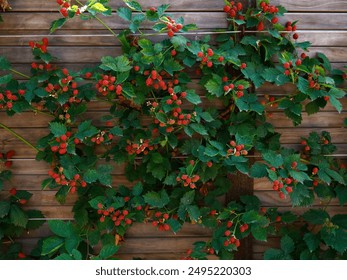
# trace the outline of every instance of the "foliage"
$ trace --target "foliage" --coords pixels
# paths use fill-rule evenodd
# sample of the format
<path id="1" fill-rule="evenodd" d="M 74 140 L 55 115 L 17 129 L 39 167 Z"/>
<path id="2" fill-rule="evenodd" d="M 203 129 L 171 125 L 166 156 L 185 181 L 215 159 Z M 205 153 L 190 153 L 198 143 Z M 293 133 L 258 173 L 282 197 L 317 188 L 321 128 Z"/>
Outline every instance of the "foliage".
<path id="1" fill-rule="evenodd" d="M 53 65 L 47 38 L 29 44 L 37 61 L 31 65 L 31 75 L 27 81 L 19 82 L 12 78 L 10 61 L 0 57 L 0 68 L 9 72 L 0 78 L 3 89 L 0 95 L 0 107 L 11 116 L 29 110 L 51 116 L 48 134 L 37 143 L 37 160 L 48 162 L 50 167 L 49 176 L 42 184 L 43 188 L 56 189 L 56 198 L 62 204 L 72 192 L 78 195 L 73 209 L 75 222 L 51 221 L 49 225 L 53 235 L 41 240 L 30 257 L 48 259 L 114 259 L 128 227 L 137 222 L 152 223 L 158 230 L 178 232 L 184 223 L 198 224 L 214 230 L 210 242 L 197 242 L 184 258 L 204 259 L 211 253 L 223 259 L 231 259 L 245 237 L 251 235 L 259 241 L 265 241 L 271 236 L 282 234 L 281 249 L 271 249 L 264 254 L 267 259 L 283 259 L 346 258 L 346 219 L 344 215 L 329 216 L 325 209 L 309 209 L 302 217 L 261 207 L 259 199 L 254 196 L 245 196 L 224 206 L 218 198 L 233 190 L 227 175 L 239 172 L 254 178 L 268 178 L 281 199 L 289 197 L 293 206 L 311 206 L 316 198 L 326 202 L 337 198 L 342 206 L 347 202 L 346 169 L 333 157 L 326 157 L 335 151 L 328 133 L 313 133 L 302 141 L 303 151 L 297 151 L 280 146 L 280 136 L 271 123 L 270 111 L 278 106 L 295 125 L 301 124 L 303 110 L 313 115 L 329 103 L 339 111 L 343 110 L 340 100 L 346 93 L 338 87 L 346 77 L 342 71 L 332 69 L 328 59 L 322 54 L 312 58 L 307 55 L 308 42 L 298 43 L 295 23 L 279 24 L 278 19 L 286 10 L 282 7 L 271 6 L 267 1 L 257 1 L 257 7 L 245 9 L 241 3 L 227 2 L 224 8 L 228 23 L 227 32 L 215 38 L 207 37 L 200 40 L 189 40 L 184 33 L 197 27 L 183 22 L 183 18 L 174 19 L 167 11 L 168 5 L 144 10 L 137 1 L 124 1 L 125 5 L 117 10 L 117 15 L 129 23 L 129 28 L 117 36 L 122 45 L 123 55 L 102 57 L 99 67 L 76 72 Z M 51 32 L 62 27 L 70 18 L 95 19 L 103 22 L 98 16 L 111 16 L 111 10 L 107 0 L 90 0 L 85 4 L 70 5 L 70 1 L 58 0 L 62 17 L 51 24 Z M 294 92 L 277 98 L 272 96 L 258 97 L 253 91 L 266 83 L 281 87 L 291 83 L 295 88 Z M 109 112 L 100 118 L 86 119 L 87 104 L 95 100 L 109 105 Z M 162 42 L 152 42 L 140 26 L 150 21 L 153 31 L 168 34 Z M 112 185 L 112 173 L 115 169 L 124 170 L 131 187 Z M 206 107 L 197 91 L 190 86 L 193 79 L 198 79 L 201 89 L 210 101 L 222 105 L 218 107 Z M 239 32 L 243 28 L 269 31 L 247 36 Z M 23 212 L 23 221 L 15 218 L 10 226 L 27 227 Z M 1 204 L 4 218 L 16 204 Z M 261 158 L 254 163 L 248 158 L 251 153 L 261 154 Z M 304 225 L 300 229 L 293 227 L 293 223 L 298 221 Z"/>

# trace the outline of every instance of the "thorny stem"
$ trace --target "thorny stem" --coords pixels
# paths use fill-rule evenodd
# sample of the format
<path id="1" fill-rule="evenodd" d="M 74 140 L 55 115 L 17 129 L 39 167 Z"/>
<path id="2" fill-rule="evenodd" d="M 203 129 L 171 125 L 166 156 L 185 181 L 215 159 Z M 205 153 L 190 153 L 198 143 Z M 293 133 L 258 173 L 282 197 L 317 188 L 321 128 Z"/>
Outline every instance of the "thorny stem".
<path id="1" fill-rule="evenodd" d="M 4 129 L 13 135 L 18 139 L 24 143 L 28 146 L 35 150 L 37 152 L 39 152 L 39 149 L 37 148 L 28 141 L 14 131 L 12 129 L 1 123 L 0 124 L 0 128 L 3 128 Z"/>

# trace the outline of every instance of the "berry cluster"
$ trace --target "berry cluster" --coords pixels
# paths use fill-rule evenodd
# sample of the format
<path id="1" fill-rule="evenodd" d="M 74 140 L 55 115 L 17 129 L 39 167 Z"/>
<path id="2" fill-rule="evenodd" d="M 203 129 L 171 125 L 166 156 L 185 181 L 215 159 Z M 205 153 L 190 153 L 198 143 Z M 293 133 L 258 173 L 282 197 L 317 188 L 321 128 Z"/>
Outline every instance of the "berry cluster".
<path id="1" fill-rule="evenodd" d="M 101 143 L 112 141 L 113 137 L 114 137 L 113 134 L 110 133 L 105 131 L 101 131 L 96 135 L 94 136 L 90 139 L 92 143 L 94 143 L 98 145 L 103 144 Z"/>
<path id="2" fill-rule="evenodd" d="M 281 199 L 285 199 L 285 195 L 284 190 L 284 188 L 287 194 L 288 192 L 288 194 L 293 192 L 293 185 L 295 182 L 296 181 L 291 178 L 279 178 L 273 182 L 273 190 L 278 192 L 278 194 Z"/>
<path id="3" fill-rule="evenodd" d="M 79 174 L 75 174 L 71 180 L 67 179 L 65 175 L 64 174 L 64 170 L 63 166 L 58 168 L 54 168 L 49 170 L 48 173 L 49 176 L 54 179 L 55 183 L 58 185 L 65 186 L 69 186 L 70 188 L 70 193 L 75 193 L 77 189 L 78 185 L 84 188 L 87 186 L 87 183 L 83 180 Z"/>
<path id="4" fill-rule="evenodd" d="M 70 75 L 68 70 L 65 67 L 62 71 L 63 77 L 58 81 L 60 82 L 54 85 L 52 83 L 48 83 L 46 87 L 45 86 L 45 91 L 50 94 L 50 96 L 56 99 L 58 99 L 59 95 L 62 94 L 69 94 L 70 98 L 69 96 L 68 102 L 71 103 L 79 103 L 82 101 L 77 96 L 79 92 L 77 88 L 77 84 L 74 80 L 74 78 Z"/>
<path id="5" fill-rule="evenodd" d="M 133 221 L 128 217 L 129 213 L 129 211 L 125 209 L 123 210 L 115 210 L 114 207 L 106 207 L 101 203 L 99 203 L 97 213 L 102 216 L 99 219 L 101 223 L 105 222 L 106 217 L 110 217 L 116 227 L 121 226 L 127 226 L 131 225 Z"/>
<path id="6" fill-rule="evenodd" d="M 172 37 L 183 28 L 183 25 L 179 23 L 178 23 L 173 19 L 170 17 L 168 16 L 163 19 L 166 25 L 167 30 L 167 34 L 170 38 Z"/>
<path id="7" fill-rule="evenodd" d="M 176 180 L 177 182 L 181 182 L 182 183 L 184 187 L 188 187 L 188 185 L 191 189 L 195 189 L 196 188 L 196 184 L 194 184 L 200 180 L 200 176 L 196 174 L 189 175 L 187 174 L 182 174 L 182 175 L 177 177 Z"/>
<path id="8" fill-rule="evenodd" d="M 283 66 L 285 69 L 284 73 L 286 76 L 290 76 L 293 72 L 294 70 L 294 66 L 292 61 L 288 61 L 283 63 Z M 299 58 L 295 61 L 295 65 L 298 66 L 300 66 L 302 64 L 302 60 Z"/>
<path id="9" fill-rule="evenodd" d="M 47 63 L 49 64 L 38 64 L 34 62 L 31 64 L 31 68 L 34 70 L 41 71 L 39 70 L 43 71 L 42 70 L 50 71 L 55 69 L 56 68 L 51 65 L 52 64 Z"/>
<path id="10" fill-rule="evenodd" d="M 116 77 L 111 75 L 103 75 L 101 79 L 99 79 L 97 84 L 96 85 L 98 92 L 104 96 L 108 96 L 106 95 L 111 94 L 115 93 L 118 97 L 119 96 L 122 94 L 122 86 L 116 83 Z"/>
<path id="11" fill-rule="evenodd" d="M 222 56 L 215 56 L 214 51 L 210 48 L 208 48 L 207 51 L 201 51 L 197 53 L 197 56 L 200 60 L 201 58 L 201 66 L 202 66 L 206 65 L 209 69 L 210 68 L 213 66 L 213 59 L 216 57 L 219 63 L 224 61 L 224 57 Z"/>
<path id="12" fill-rule="evenodd" d="M 16 197 L 17 193 L 17 189 L 15 188 L 11 188 L 9 191 L 10 195 L 15 198 L 18 203 L 22 205 L 26 204 L 27 203 L 27 199 L 18 197 Z"/>
<path id="13" fill-rule="evenodd" d="M 80 9 L 76 6 L 71 6 L 70 0 L 56 0 L 56 1 L 60 6 L 60 12 L 65 18 L 68 17 L 73 17 L 74 15 L 78 15 L 81 13 Z M 71 13 L 71 15 L 68 14 Z"/>
<path id="14" fill-rule="evenodd" d="M 159 231 L 168 231 L 170 230 L 170 226 L 171 225 L 167 224 L 167 221 L 170 217 L 171 216 L 167 213 L 163 213 L 159 211 L 154 214 L 154 215 L 152 223 L 153 226 L 158 228 Z"/>
<path id="15" fill-rule="evenodd" d="M 11 168 L 12 164 L 12 162 L 11 160 L 15 154 L 15 151 L 13 150 L 11 150 L 5 153 L 0 153 L 0 164 L 1 162 L 0 169 L 0 173 L 2 170 L 2 168 Z M 3 167 L 2 165 L 3 163 Z"/>
<path id="16" fill-rule="evenodd" d="M 18 89 L 18 94 L 16 94 L 12 92 L 9 90 L 7 90 L 3 93 L 0 92 L 0 109 L 3 109 L 12 110 L 13 106 L 13 102 L 17 101 L 19 98 L 19 97 L 24 95 L 25 94 L 25 90 L 20 89 L 19 91 Z"/>
<path id="17" fill-rule="evenodd" d="M 188 113 L 188 114 L 183 113 L 181 106 L 183 103 L 183 99 L 185 99 L 188 93 L 184 92 L 179 93 L 175 93 L 173 88 L 169 86 L 168 91 L 170 97 L 165 101 L 166 105 L 172 106 L 172 110 L 166 114 L 168 118 L 164 120 L 155 118 L 154 123 L 159 125 L 161 127 L 165 127 L 168 134 L 174 130 L 174 125 L 183 126 L 188 125 L 191 121 L 192 115 Z M 153 112 L 155 111 L 159 104 L 156 102 L 151 103 Z M 159 113 L 165 113 L 161 110 L 158 110 Z"/>
<path id="18" fill-rule="evenodd" d="M 285 26 L 285 30 L 289 32 L 295 32 L 297 29 L 297 25 L 296 27 L 295 23 L 289 22 L 287 22 Z M 293 34 L 293 39 L 296 40 L 299 38 L 299 35 L 296 33 Z"/>
<path id="19" fill-rule="evenodd" d="M 227 247 L 232 244 L 233 245 L 237 248 L 240 246 L 240 240 L 235 237 L 236 236 L 233 236 L 229 237 L 223 242 L 225 243 L 223 243 L 224 247 Z M 228 229 L 225 233 L 229 234 L 229 236 L 231 235 L 231 232 Z M 230 234 L 228 233 L 230 232 Z"/>
<path id="20" fill-rule="evenodd" d="M 244 20 L 244 16 L 242 14 L 243 4 L 240 2 L 231 1 L 226 5 L 225 5 L 223 9 L 225 13 L 226 13 L 232 18 L 236 18 L 240 20 Z"/>
<path id="21" fill-rule="evenodd" d="M 56 137 L 54 143 L 51 144 L 51 151 L 55 153 L 57 152 L 61 155 L 63 155 L 67 153 L 67 151 L 68 143 L 72 134 L 72 133 L 68 131 L 68 132 L 60 137 Z M 79 143 L 78 139 L 75 139 L 75 144 L 78 144 Z M 78 143 L 77 142 L 78 140 Z"/>
<path id="22" fill-rule="evenodd" d="M 272 18 L 271 19 L 271 23 L 273 24 L 277 24 L 279 19 L 278 18 L 277 16 L 276 16 L 279 11 L 279 8 L 275 6 L 269 4 L 264 1 L 263 0 L 260 4 L 260 8 L 262 13 L 266 15 L 266 17 L 267 19 L 269 14 Z M 261 20 L 260 20 L 257 26 L 257 30 L 259 31 L 263 31 L 265 26 L 264 25 L 264 19 L 263 19 Z M 261 14 L 257 14 L 256 16 L 261 18 Z"/>
<path id="23" fill-rule="evenodd" d="M 36 43 L 32 41 L 29 42 L 29 46 L 33 49 L 31 50 L 40 49 L 42 53 L 47 53 L 48 41 L 48 39 L 47 38 L 43 38 L 41 42 L 40 43 L 36 42 Z"/>
<path id="24" fill-rule="evenodd" d="M 155 70 L 149 71 L 148 70 L 144 71 L 144 76 L 148 76 L 146 80 L 146 84 L 148 87 L 152 87 L 156 90 L 162 89 L 160 90 L 166 90 L 168 89 L 168 85 L 166 83 L 163 79 L 163 76 L 169 77 L 168 73 L 167 73 L 164 71 L 160 73 L 159 73 Z M 178 84 L 178 80 L 177 80 L 175 84 Z"/>
<path id="25" fill-rule="evenodd" d="M 230 147 L 231 146 L 227 151 L 227 156 L 234 156 L 238 157 L 242 155 L 244 156 L 248 155 L 248 151 L 244 149 L 246 147 L 242 144 L 238 144 L 233 140 L 229 142 Z"/>
<path id="26" fill-rule="evenodd" d="M 146 155 L 151 151 L 153 150 L 157 147 L 154 145 L 150 145 L 150 141 L 148 139 L 142 140 L 144 139 L 139 139 L 141 140 L 137 143 L 133 143 L 129 140 L 128 139 L 128 144 L 126 148 L 126 150 L 129 155 L 134 155 L 132 154 L 140 155 L 142 152 L 145 156 Z"/>

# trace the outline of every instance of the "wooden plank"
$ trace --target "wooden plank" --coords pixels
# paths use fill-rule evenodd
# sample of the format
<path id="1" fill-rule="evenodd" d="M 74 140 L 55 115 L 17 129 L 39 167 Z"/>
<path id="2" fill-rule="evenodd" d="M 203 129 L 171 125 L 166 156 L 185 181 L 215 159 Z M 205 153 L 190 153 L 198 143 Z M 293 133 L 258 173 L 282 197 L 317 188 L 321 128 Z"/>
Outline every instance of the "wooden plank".
<path id="1" fill-rule="evenodd" d="M 26 190 L 31 192 L 34 191 L 41 191 L 41 182 L 49 177 L 48 175 L 38 174 L 19 174 L 13 176 L 10 181 L 6 181 L 4 184 L 4 191 L 7 191 L 14 187 L 18 189 L 19 190 Z M 113 185 L 114 186 L 122 185 L 130 187 L 134 185 L 136 183 L 130 182 L 128 181 L 124 174 L 120 175 L 112 175 L 112 179 Z"/>
<path id="2" fill-rule="evenodd" d="M 310 1 L 312 0 L 303 0 L 299 1 L 295 0 L 273 0 L 270 2 L 274 5 L 281 5 L 285 7 L 289 11 L 297 11 L 308 12 L 306 11 L 315 12 L 313 11 L 322 12 L 330 12 L 334 11 L 339 12 L 347 12 L 347 2 L 344 0 L 336 0 L 332 1 L 320 0 Z"/>
<path id="3" fill-rule="evenodd" d="M 152 0 L 149 2 L 146 0 L 139 0 L 138 2 L 142 5 L 143 9 L 147 9 L 151 7 L 156 7 L 165 4 L 171 5 L 168 11 L 182 11 L 180 10 L 189 11 L 215 11 L 222 10 L 224 6 L 224 1 L 217 1 L 195 0 L 191 2 L 188 2 L 184 0 Z M 34 0 L 29 2 L 25 1 L 16 0 L 12 0 L 11 3 L 12 10 L 16 12 L 21 12 L 40 11 L 51 12 L 59 10 L 59 6 L 55 0 Z M 126 6 L 123 1 L 117 0 L 110 0 L 109 5 L 113 9 Z"/>
<path id="4" fill-rule="evenodd" d="M 93 52 L 90 51 L 90 47 L 82 46 L 71 46 L 67 47 L 61 46 L 53 46 L 48 49 L 53 56 L 58 58 L 60 63 L 75 61 L 81 64 L 85 63 L 90 64 L 98 63 L 103 56 L 117 56 L 122 54 L 120 47 L 104 46 L 100 46 L 93 47 Z M 0 55 L 5 57 L 14 64 L 30 64 L 34 61 L 30 48 L 14 46 L 13 47 L 5 46 L 0 49 Z M 345 51 L 345 47 L 312 47 L 308 53 L 308 55 L 313 56 L 320 52 L 325 54 L 329 58 L 331 62 L 347 62 L 347 52 Z"/>
<path id="5" fill-rule="evenodd" d="M 322 112 L 309 116 L 304 111 L 303 116 L 303 123 L 298 127 L 305 128 L 339 128 L 344 127 L 343 123 L 345 118 L 347 118 L 347 112 L 343 110 L 343 112 L 339 114 L 335 112 Z M 31 112 L 23 112 L 12 117 L 8 117 L 5 112 L 0 112 L 0 118 L 2 123 L 7 126 L 14 128 L 23 128 L 28 127 L 45 128 L 47 127 L 47 123 L 53 119 L 49 116 L 41 115 L 39 117 L 35 117 L 35 114 Z M 292 128 L 293 124 L 291 120 L 286 117 L 282 112 L 274 112 L 268 120 L 271 123 L 276 127 L 285 128 Z M 83 119 L 89 119 L 93 120 L 95 125 L 104 125 L 101 121 L 101 117 L 108 113 L 100 112 L 87 112 L 83 115 Z M 148 117 L 142 117 L 142 124 L 145 126 L 152 122 L 152 118 Z"/>
<path id="6" fill-rule="evenodd" d="M 40 13 L 36 12 L 26 13 L 20 13 L 12 12 L 10 13 L 4 13 L 2 17 L 4 22 L 2 25 L 6 30 L 26 30 L 30 29 L 35 30 L 49 30 L 51 22 L 59 18 L 60 17 L 58 12 L 54 13 Z M 226 17 L 224 12 L 210 12 L 206 13 L 209 19 L 207 22 L 202 12 L 187 12 L 184 11 L 180 12 L 171 12 L 173 18 L 183 17 L 185 20 L 185 24 L 195 23 L 200 29 L 207 29 L 226 28 L 227 24 Z M 95 20 L 82 21 L 78 18 L 75 18 L 68 21 L 63 28 L 65 30 L 77 30 L 81 29 L 96 30 L 103 30 L 105 29 L 102 24 Z M 115 15 L 103 18 L 103 20 L 109 27 L 117 32 L 127 28 L 129 24 Z M 154 23 L 148 22 L 144 22 L 143 29 L 151 29 Z"/>
<path id="7" fill-rule="evenodd" d="M 291 200 L 289 196 L 288 196 L 284 199 L 280 199 L 278 194 L 277 192 L 272 190 L 272 184 L 268 182 L 261 185 L 262 188 L 266 188 L 268 190 L 264 191 L 255 191 L 254 194 L 255 195 L 260 199 L 261 203 L 262 206 L 271 207 L 288 207 L 292 206 Z M 323 200 L 316 198 L 313 204 L 313 206 L 320 206 L 324 207 L 329 201 Z M 332 199 L 332 201 L 328 204 L 331 206 L 340 206 L 338 199 Z M 255 185 L 260 183 L 258 183 L 256 181 Z"/>
<path id="8" fill-rule="evenodd" d="M 127 231 L 125 237 L 127 239 L 132 238 L 136 238 L 140 236 L 143 238 L 158 238 L 163 237 L 167 238 L 186 237 L 198 236 L 201 237 L 211 237 L 211 230 L 198 225 L 194 225 L 186 223 L 182 226 L 181 230 L 174 234 L 173 232 L 169 231 L 166 232 L 160 231 L 149 223 L 134 223 Z M 38 229 L 27 232 L 22 235 L 21 238 L 36 238 L 45 237 L 53 234 L 49 228 L 48 223 L 45 223 Z"/>

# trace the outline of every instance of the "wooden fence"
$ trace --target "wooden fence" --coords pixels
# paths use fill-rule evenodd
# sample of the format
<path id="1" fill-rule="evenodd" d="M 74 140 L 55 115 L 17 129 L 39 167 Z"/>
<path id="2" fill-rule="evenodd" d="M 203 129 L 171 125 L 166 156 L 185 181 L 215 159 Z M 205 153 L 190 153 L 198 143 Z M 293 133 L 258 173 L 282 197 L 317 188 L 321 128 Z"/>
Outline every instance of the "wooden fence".
<path id="1" fill-rule="evenodd" d="M 105 31 L 102 25 L 96 21 L 88 21 L 72 20 L 62 29 L 50 36 L 48 31 L 51 22 L 59 17 L 56 0 L 33 0 L 29 1 L 11 0 L 12 12 L 1 14 L 5 22 L 0 24 L 0 55 L 6 56 L 18 71 L 26 73 L 30 70 L 28 66 L 32 61 L 31 51 L 27 44 L 29 40 L 40 40 L 44 35 L 50 39 L 50 52 L 60 59 L 58 63 L 72 69 L 77 69 L 82 65 L 96 65 L 102 56 L 109 55 L 114 56 L 121 53 L 120 47 L 116 39 Z M 325 0 L 275 0 L 271 3 L 285 6 L 289 11 L 283 21 L 299 20 L 298 25 L 300 40 L 308 40 L 312 42 L 311 55 L 317 52 L 324 52 L 332 62 L 333 67 L 342 69 L 347 63 L 347 0 L 329 2 Z M 29 148 L 6 132 L 2 130 L 0 134 L 0 141 L 6 141 L 6 149 L 14 149 L 17 153 L 15 159 L 14 178 L 5 190 L 14 187 L 32 192 L 33 196 L 26 208 L 40 209 L 48 219 L 72 219 L 71 208 L 75 199 L 73 195 L 69 196 L 65 205 L 61 205 L 54 199 L 55 191 L 49 190 L 41 191 L 40 182 L 47 177 L 48 165 L 42 162 L 35 161 L 35 153 Z M 188 224 L 177 235 L 159 232 L 149 225 L 139 224 L 132 227 L 126 235 L 126 242 L 120 252 L 122 258 L 140 257 L 150 259 L 176 259 L 197 240 L 208 240 L 210 234 L 208 230 Z M 302 126 L 293 128 L 291 123 L 280 110 L 274 110 L 272 122 L 282 135 L 281 142 L 287 146 L 298 148 L 301 136 L 307 136 L 309 132 L 327 130 L 332 134 L 333 142 L 338 148 L 336 156 L 347 159 L 347 135 L 343 123 L 347 116 L 347 100 L 343 98 L 344 111 L 339 115 L 330 105 L 318 114 L 311 116 L 304 115 Z M 184 17 L 186 23 L 195 23 L 201 28 L 194 36 L 200 36 L 200 32 L 212 32 L 217 28 L 225 27 L 224 0 L 196 0 L 192 1 L 176 0 L 157 0 L 147 1 L 143 0 L 139 1 L 145 7 L 167 3 L 171 4 L 170 12 Z M 8 118 L 4 112 L 0 112 L 0 120 L 33 143 L 46 134 L 49 118 L 28 112 Z M 275 192 L 271 191 L 271 184 L 265 180 L 257 179 L 253 185 L 253 191 L 260 199 L 265 207 L 277 207 L 282 210 L 289 210 L 300 213 L 306 209 L 298 208 L 292 209 L 289 200 L 281 201 Z M 21 240 L 27 250 L 33 247 L 39 238 L 50 234 L 47 225 L 40 229 L 26 234 Z M 249 245 L 247 258 L 259 259 L 266 248 L 276 244 L 277 239 L 270 239 L 268 243 L 253 242 Z M 280 96 L 292 90 L 292 86 L 287 85 L 280 88 L 266 85 L 256 91 L 260 95 L 268 94 Z M 92 103 L 85 117 L 103 115 L 107 110 L 97 103 Z M 106 18 L 106 22 L 117 32 L 126 27 L 126 23 L 116 17 Z M 118 167 L 113 174 L 114 185 L 122 184 L 127 185 L 123 168 Z M 337 200 L 327 209 L 332 213 L 347 213 L 347 209 L 339 207 Z M 123 5 L 121 0 L 110 0 L 113 9 Z M 199 92 L 203 97 L 204 91 L 195 84 Z M 322 202 L 317 201 L 316 207 Z"/>

